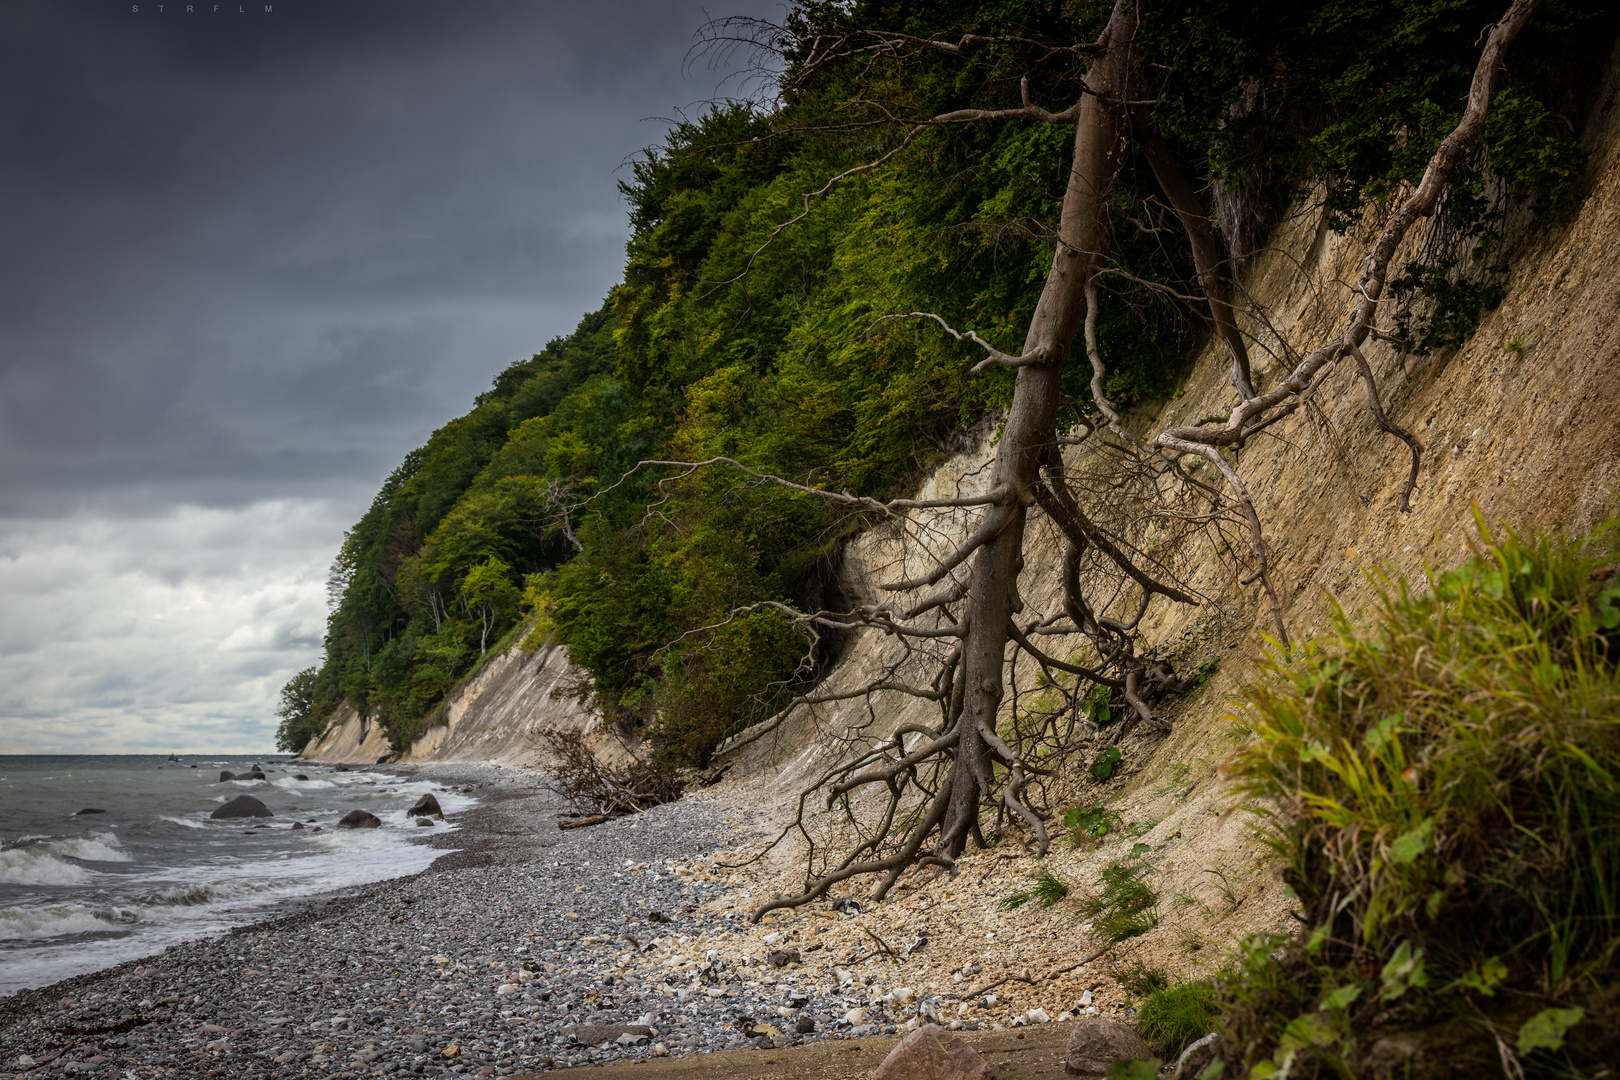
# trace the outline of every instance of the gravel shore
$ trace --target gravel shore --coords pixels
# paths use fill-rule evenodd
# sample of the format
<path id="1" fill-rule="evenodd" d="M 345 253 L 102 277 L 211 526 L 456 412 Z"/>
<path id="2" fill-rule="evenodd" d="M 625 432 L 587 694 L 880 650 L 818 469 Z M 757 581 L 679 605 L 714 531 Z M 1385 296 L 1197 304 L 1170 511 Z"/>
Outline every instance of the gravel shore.
<path id="1" fill-rule="evenodd" d="M 555 824 L 560 802 L 530 776 L 490 769 L 445 766 L 417 772 L 448 787 L 471 788 L 481 806 L 456 817 L 460 830 L 431 838 L 450 851 L 424 873 L 355 889 L 222 936 L 177 946 L 158 956 L 0 999 L 0 1074 L 128 1077 L 436 1075 L 495 1075 L 733 1047 L 783 1045 L 851 1027 L 837 987 L 799 987 L 791 973 L 678 951 L 689 939 L 724 940 L 745 922 L 746 910 L 720 910 L 700 860 L 757 838 L 755 821 L 716 802 L 689 798 L 628 818 L 562 833 Z M 877 1013 L 861 1033 L 883 1029 Z"/>

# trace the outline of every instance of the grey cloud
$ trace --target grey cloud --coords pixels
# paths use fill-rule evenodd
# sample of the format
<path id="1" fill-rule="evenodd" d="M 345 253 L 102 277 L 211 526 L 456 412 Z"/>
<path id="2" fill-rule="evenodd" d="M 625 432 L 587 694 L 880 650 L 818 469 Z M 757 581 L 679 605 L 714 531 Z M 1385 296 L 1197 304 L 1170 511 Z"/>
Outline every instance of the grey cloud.
<path id="1" fill-rule="evenodd" d="M 497 371 L 571 329 L 618 277 L 627 232 L 614 181 L 624 159 L 662 134 L 661 117 L 713 92 L 719 72 L 684 81 L 681 61 L 705 10 L 688 0 L 274 0 L 271 16 L 183 17 L 184 4 L 87 0 L 9 0 L 0 7 L 0 596 L 0 753 L 268 749 L 279 686 L 317 656 L 325 618 L 324 576 L 342 535 L 405 452 L 467 406 Z M 776 13 L 776 0 L 745 0 L 716 13 Z"/>

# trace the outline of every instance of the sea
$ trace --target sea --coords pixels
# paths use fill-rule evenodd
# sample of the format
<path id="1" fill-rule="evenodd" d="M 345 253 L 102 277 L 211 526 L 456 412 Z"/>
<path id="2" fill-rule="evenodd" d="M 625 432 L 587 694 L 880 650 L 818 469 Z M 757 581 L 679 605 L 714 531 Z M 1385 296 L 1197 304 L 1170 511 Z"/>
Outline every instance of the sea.
<path id="1" fill-rule="evenodd" d="M 158 952 L 171 945 L 265 918 L 305 898 L 423 870 L 445 850 L 427 846 L 432 834 L 455 829 L 454 816 L 477 803 L 470 795 L 448 792 L 435 783 L 351 765 L 349 771 L 264 756 L 0 755 L 0 997 Z M 212 821 L 211 812 L 243 793 L 261 800 L 274 817 Z M 405 811 L 426 792 L 434 793 L 449 821 L 418 827 Z M 334 823 L 354 808 L 368 810 L 384 823 L 377 829 L 337 830 Z M 250 773 L 255 763 L 263 767 L 264 780 L 220 780 L 221 772 Z"/>

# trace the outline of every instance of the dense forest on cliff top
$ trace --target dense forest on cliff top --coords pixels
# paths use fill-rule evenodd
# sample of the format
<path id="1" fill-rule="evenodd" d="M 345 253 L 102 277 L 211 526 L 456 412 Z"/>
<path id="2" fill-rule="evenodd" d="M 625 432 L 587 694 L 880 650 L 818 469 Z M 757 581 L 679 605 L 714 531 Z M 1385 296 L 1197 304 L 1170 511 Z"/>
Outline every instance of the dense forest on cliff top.
<path id="1" fill-rule="evenodd" d="M 1011 370 L 968 371 L 983 354 L 920 319 L 873 323 L 892 314 L 928 310 L 1016 354 L 1048 267 L 1074 129 L 1016 120 L 932 129 L 908 141 L 906 124 L 870 119 L 869 101 L 904 102 L 914 114 L 1019 105 L 1021 88 L 1071 84 L 1112 5 L 1085 1 L 797 3 L 788 17 L 797 42 L 834 23 L 921 36 L 977 34 L 1024 39 L 877 71 L 856 61 L 823 66 L 763 103 L 727 102 L 675 127 L 620 183 L 632 225 L 623 282 L 572 333 L 502 372 L 469 412 L 440 428 L 389 477 L 335 560 L 325 660 L 286 687 L 280 744 L 298 749 L 345 700 L 382 724 L 399 748 L 436 720 L 446 694 L 487 655 L 524 631 L 564 643 L 606 717 L 654 737 L 668 761 L 700 763 L 725 734 L 769 714 L 820 674 L 836 641 L 813 647 L 780 616 L 763 612 L 721 623 L 732 609 L 766 599 L 816 607 L 837 600 L 834 567 L 840 542 L 865 521 L 774 486 L 743 483 L 734 471 L 702 471 L 658 487 L 678 471 L 637 461 L 725 457 L 820 488 L 880 496 L 904 492 L 1010 399 Z M 1271 223 L 1303 197 L 1326 201 L 1329 225 L 1342 228 L 1416 178 L 1461 110 L 1483 27 L 1501 15 L 1499 3 L 1474 0 L 1193 0 L 1142 9 L 1139 45 L 1154 84 L 1142 94 L 1187 175 L 1210 203 L 1229 271 L 1239 270 Z M 1585 89 L 1612 36 L 1612 13 L 1595 0 L 1547 4 L 1521 40 L 1494 100 L 1486 137 L 1454 183 L 1443 213 L 1466 245 L 1409 271 L 1397 285 L 1408 349 L 1454 345 L 1492 301 L 1511 246 L 1500 243 L 1504 213 L 1558 213 L 1573 191 Z M 1111 362 L 1104 393 L 1119 405 L 1166 396 L 1209 334 L 1195 271 L 1145 162 L 1128 160 L 1111 199 L 1109 296 L 1096 332 Z M 1093 412 L 1090 372 L 1073 365 L 1063 384 L 1077 422 Z M 905 151 L 807 201 L 834 176 L 903 145 Z"/>

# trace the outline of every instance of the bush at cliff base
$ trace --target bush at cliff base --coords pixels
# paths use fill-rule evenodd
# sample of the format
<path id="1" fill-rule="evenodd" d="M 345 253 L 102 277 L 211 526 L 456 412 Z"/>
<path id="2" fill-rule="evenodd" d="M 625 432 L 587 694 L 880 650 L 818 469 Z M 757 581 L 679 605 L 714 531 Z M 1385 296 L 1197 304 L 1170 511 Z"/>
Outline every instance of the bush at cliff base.
<path id="1" fill-rule="evenodd" d="M 1287 861 L 1286 878 L 1305 928 L 1298 938 L 1248 941 L 1222 985 L 1224 1063 L 1205 1072 L 1232 1077 L 1419 1075 L 1597 1076 L 1620 1059 L 1620 689 L 1620 589 L 1614 576 L 1612 523 L 1587 540 L 1492 538 L 1481 519 L 1478 555 L 1451 572 L 1427 575 L 1426 590 L 1382 579 L 1376 620 L 1364 631 L 1335 607 L 1336 633 L 1287 657 L 1274 653 L 1243 717 L 1254 733 L 1226 766 L 1267 839 Z"/>

